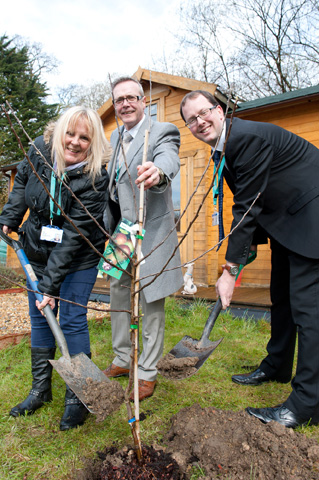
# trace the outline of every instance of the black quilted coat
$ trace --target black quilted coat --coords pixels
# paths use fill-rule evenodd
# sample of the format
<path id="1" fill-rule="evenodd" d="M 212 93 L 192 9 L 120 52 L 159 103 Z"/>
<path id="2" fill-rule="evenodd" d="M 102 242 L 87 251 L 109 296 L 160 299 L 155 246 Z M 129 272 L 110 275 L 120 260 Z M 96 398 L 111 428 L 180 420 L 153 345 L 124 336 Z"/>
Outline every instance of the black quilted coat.
<path id="1" fill-rule="evenodd" d="M 50 224 L 50 212 L 49 197 L 26 159 L 19 164 L 13 189 L 0 217 L 0 225 L 7 225 L 19 233 L 26 254 L 37 275 L 41 278 L 39 285 L 39 290 L 44 293 L 58 295 L 61 284 L 68 273 L 90 268 L 98 264 L 100 258 L 79 234 L 73 226 L 61 215 L 54 214 L 53 224 L 63 229 L 62 244 L 40 240 L 41 227 Z M 103 225 L 103 214 L 106 204 L 106 194 L 109 178 L 106 170 L 103 165 L 101 176 L 96 177 L 93 188 L 91 179 L 83 166 L 67 172 L 66 182 L 76 196 L 83 204 L 99 224 Z M 105 242 L 105 236 L 96 225 L 83 208 L 72 196 L 66 187 L 62 185 L 61 194 L 61 205 L 66 214 L 70 217 L 76 226 L 89 240 L 99 252 L 103 253 Z M 51 171 L 33 145 L 29 151 L 28 155 L 41 179 L 45 182 L 46 186 L 50 192 Z M 35 144 L 51 165 L 50 143 L 45 143 L 43 135 L 35 140 Z M 58 201 L 59 193 L 59 182 L 57 181 L 55 200 Z M 28 208 L 29 216 L 19 229 Z M 58 210 L 54 205 L 54 211 Z"/>

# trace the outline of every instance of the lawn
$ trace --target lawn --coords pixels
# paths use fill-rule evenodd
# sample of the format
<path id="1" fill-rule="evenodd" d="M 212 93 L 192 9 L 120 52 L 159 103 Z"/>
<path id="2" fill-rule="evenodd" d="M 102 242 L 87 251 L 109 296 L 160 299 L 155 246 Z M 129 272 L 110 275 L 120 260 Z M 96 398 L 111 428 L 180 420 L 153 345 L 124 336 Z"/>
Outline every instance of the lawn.
<path id="1" fill-rule="evenodd" d="M 125 406 L 102 422 L 98 423 L 91 414 L 83 427 L 65 432 L 59 431 L 59 423 L 62 415 L 65 385 L 57 373 L 53 373 L 53 402 L 44 406 L 30 417 L 12 418 L 8 414 L 11 408 L 26 397 L 31 387 L 30 362 L 30 347 L 26 341 L 0 351 L 0 416 L 1 454 L 0 480 L 63 480 L 76 478 L 76 469 L 81 469 L 87 460 L 95 457 L 97 452 L 114 443 L 118 446 L 131 445 L 132 441 Z M 225 410 L 242 410 L 247 406 L 273 406 L 286 399 L 291 389 L 290 385 L 282 385 L 274 382 L 257 387 L 242 387 L 231 382 L 231 374 L 244 372 L 243 366 L 256 366 L 263 357 L 270 332 L 270 326 L 266 321 L 242 320 L 223 312 L 219 317 L 209 339 L 214 340 L 224 337 L 223 341 L 195 375 L 185 380 L 171 381 L 159 376 L 154 395 L 140 404 L 140 411 L 147 416 L 140 424 L 142 444 L 160 443 L 163 435 L 170 425 L 170 418 L 182 408 L 198 402 L 202 407 L 211 406 Z M 190 303 L 169 298 L 166 303 L 165 354 L 186 334 L 199 339 L 209 311 L 209 305 L 202 301 Z M 92 347 L 92 360 L 103 370 L 113 360 L 110 319 L 106 317 L 101 323 L 91 319 L 89 323 Z M 298 430 L 319 441 L 319 427 L 298 428 Z M 119 382 L 125 387 L 128 380 L 120 377 Z"/>

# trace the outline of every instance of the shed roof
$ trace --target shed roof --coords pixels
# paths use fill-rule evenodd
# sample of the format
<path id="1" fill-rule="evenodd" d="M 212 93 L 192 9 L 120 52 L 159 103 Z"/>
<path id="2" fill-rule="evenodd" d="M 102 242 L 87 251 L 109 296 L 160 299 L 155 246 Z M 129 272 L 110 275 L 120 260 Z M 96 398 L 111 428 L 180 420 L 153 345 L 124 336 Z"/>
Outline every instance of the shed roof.
<path id="1" fill-rule="evenodd" d="M 319 94 L 319 85 L 309 87 L 292 91 L 277 95 L 270 96 L 246 102 L 238 103 L 237 108 L 237 113 L 245 110 L 253 109 L 279 103 L 291 101 L 301 97 L 305 97 L 314 95 Z"/>
<path id="2" fill-rule="evenodd" d="M 157 83 L 183 89 L 187 91 L 200 90 L 206 90 L 215 95 L 218 100 L 225 104 L 227 103 L 227 98 L 218 88 L 216 84 L 196 80 L 188 78 L 155 71 L 146 69 L 139 66 L 136 72 L 132 76 L 137 79 L 140 83 L 152 81 L 153 83 Z M 98 112 L 101 118 L 106 117 L 112 108 L 112 100 L 111 97 L 99 108 Z"/>

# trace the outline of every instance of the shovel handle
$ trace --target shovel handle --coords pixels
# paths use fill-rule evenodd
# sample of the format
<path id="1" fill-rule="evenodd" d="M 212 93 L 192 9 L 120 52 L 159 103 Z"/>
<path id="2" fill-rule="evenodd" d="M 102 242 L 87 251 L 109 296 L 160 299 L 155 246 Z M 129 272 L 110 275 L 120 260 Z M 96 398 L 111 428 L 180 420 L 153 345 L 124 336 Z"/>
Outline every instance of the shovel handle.
<path id="1" fill-rule="evenodd" d="M 38 280 L 34 271 L 30 263 L 29 262 L 20 242 L 10 239 L 12 241 L 9 244 L 15 251 L 28 280 L 31 287 L 35 294 L 37 300 L 41 302 L 43 299 L 42 293 L 38 292 Z M 43 312 L 51 330 L 54 336 L 62 355 L 67 358 L 70 358 L 70 356 L 65 338 L 63 333 L 50 306 L 46 305 L 43 309 Z M 0 236 L 3 238 L 3 235 Z"/>
<path id="2" fill-rule="evenodd" d="M 218 297 L 214 307 L 207 320 L 201 338 L 198 343 L 199 348 L 200 347 L 205 347 L 205 343 L 207 343 L 207 341 L 218 316 L 222 309 L 222 303 L 220 297 Z M 249 253 L 249 257 L 247 263 L 248 264 L 255 260 L 256 256 L 257 255 L 255 251 L 250 251 Z M 236 277 L 236 281 L 238 277 L 240 272 L 243 268 L 243 265 L 240 265 L 239 271 Z"/>
<path id="3" fill-rule="evenodd" d="M 222 309 L 222 303 L 220 297 L 218 297 L 213 309 L 210 314 L 207 320 L 201 337 L 198 343 L 198 347 L 205 347 L 205 344 L 208 339 L 213 328 L 217 318 Z"/>

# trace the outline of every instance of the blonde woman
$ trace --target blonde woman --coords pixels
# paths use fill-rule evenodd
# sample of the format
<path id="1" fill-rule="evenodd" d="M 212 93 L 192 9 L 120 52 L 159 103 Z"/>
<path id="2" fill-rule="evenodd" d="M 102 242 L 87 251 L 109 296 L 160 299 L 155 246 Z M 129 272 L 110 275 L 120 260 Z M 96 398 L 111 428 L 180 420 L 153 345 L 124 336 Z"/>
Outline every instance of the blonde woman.
<path id="1" fill-rule="evenodd" d="M 32 388 L 27 398 L 11 409 L 10 415 L 15 417 L 26 414 L 31 415 L 46 402 L 52 401 L 51 384 L 52 367 L 48 360 L 54 358 L 56 348 L 54 336 L 40 310 L 48 303 L 56 314 L 59 308 L 60 325 L 65 336 L 71 356 L 83 352 L 90 357 L 90 341 L 85 308 L 61 301 L 60 305 L 47 295 L 57 296 L 86 306 L 96 278 L 99 257 L 78 232 L 72 224 L 68 222 L 48 195 L 26 159 L 19 164 L 13 189 L 0 217 L 0 225 L 4 232 L 18 231 L 26 254 L 39 280 L 39 289 L 43 294 L 43 302 L 37 302 L 32 292 L 28 292 L 31 323 L 31 344 Z M 111 148 L 105 138 L 100 118 L 96 112 L 85 107 L 72 107 L 64 113 L 55 124 L 50 123 L 42 136 L 37 138 L 28 155 L 40 177 L 63 210 L 72 219 L 78 230 L 102 253 L 104 249 L 105 237 L 93 220 L 62 183 L 62 178 L 90 213 L 101 225 L 106 201 L 106 192 L 109 180 L 105 165 L 110 155 Z M 65 409 L 60 425 L 60 430 L 67 430 L 83 424 L 88 414 L 87 410 L 67 385 L 65 399 Z M 37 148 L 53 168 L 53 172 L 38 152 Z M 20 226 L 27 209 L 29 213 L 27 220 Z"/>

